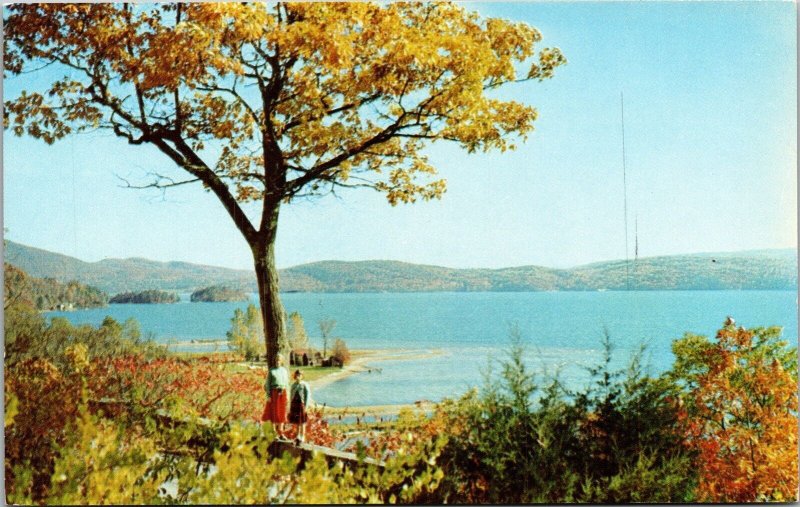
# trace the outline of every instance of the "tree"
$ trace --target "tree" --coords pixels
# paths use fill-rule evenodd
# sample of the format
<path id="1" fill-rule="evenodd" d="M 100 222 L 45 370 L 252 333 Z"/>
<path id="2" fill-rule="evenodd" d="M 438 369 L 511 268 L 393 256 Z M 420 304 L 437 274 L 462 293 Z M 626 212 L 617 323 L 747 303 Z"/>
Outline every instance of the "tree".
<path id="1" fill-rule="evenodd" d="M 28 90 L 5 102 L 4 125 L 18 135 L 27 134 L 51 143 L 74 132 L 105 128 L 132 145 L 153 145 L 190 176 L 183 180 L 156 173 L 151 183 L 129 186 L 163 188 L 199 182 L 219 200 L 251 248 L 255 267 L 269 364 L 273 366 L 286 328 L 274 261 L 280 206 L 302 197 L 320 196 L 345 187 L 368 187 L 384 193 L 391 205 L 441 197 L 446 185 L 421 150 L 432 141 L 453 141 L 470 152 L 514 148 L 513 137 L 530 134 L 538 112 L 531 106 L 494 97 L 492 91 L 508 83 L 549 78 L 565 60 L 559 49 L 534 49 L 542 34 L 529 25 L 478 16 L 453 3 L 327 3 L 14 4 L 8 7 L 5 26 L 5 70 L 12 75 L 32 72 L 65 73 L 41 91 Z M 255 221 L 244 212 L 243 203 L 261 202 Z"/>
<path id="2" fill-rule="evenodd" d="M 327 357 L 327 347 L 329 338 L 331 333 L 336 325 L 336 321 L 332 319 L 325 319 L 318 321 L 318 326 L 319 326 L 323 341 L 323 357 Z"/>
<path id="3" fill-rule="evenodd" d="M 307 349 L 309 344 L 308 341 L 308 337 L 304 325 L 303 317 L 296 311 L 289 314 L 289 327 L 290 325 L 288 342 L 290 351 L 301 351 Z"/>
<path id="4" fill-rule="evenodd" d="M 231 321 L 231 328 L 226 334 L 231 348 L 237 352 L 243 354 L 246 360 L 253 360 L 258 358 L 264 352 L 262 332 L 263 328 L 261 321 L 260 313 L 254 305 L 248 305 L 246 311 L 237 308 Z"/>
<path id="5" fill-rule="evenodd" d="M 4 311 L 8 311 L 10 307 L 18 303 L 29 305 L 31 304 L 30 298 L 31 294 L 30 285 L 27 274 L 20 269 L 8 263 L 4 263 Z"/>
<path id="6" fill-rule="evenodd" d="M 689 334 L 672 344 L 676 359 L 672 375 L 685 386 L 684 402 L 689 444 L 699 455 L 699 475 L 698 496 L 700 501 L 716 502 L 793 501 L 797 499 L 798 475 L 797 436 L 797 350 L 780 338 L 781 329 L 776 327 L 747 329 L 738 327 L 730 317 L 713 341 L 701 336 Z"/>
<path id="7" fill-rule="evenodd" d="M 348 348 L 345 342 L 340 338 L 335 338 L 334 344 L 332 348 L 332 352 L 331 356 L 336 359 L 340 361 L 342 365 L 344 365 L 350 362 L 351 356 Z"/>

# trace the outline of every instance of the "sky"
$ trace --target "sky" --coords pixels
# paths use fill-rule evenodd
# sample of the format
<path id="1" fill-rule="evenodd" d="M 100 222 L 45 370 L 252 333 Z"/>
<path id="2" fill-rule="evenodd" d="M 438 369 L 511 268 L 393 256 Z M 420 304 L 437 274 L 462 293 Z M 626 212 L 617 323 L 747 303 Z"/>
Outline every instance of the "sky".
<path id="1" fill-rule="evenodd" d="M 282 207 L 276 253 L 279 268 L 317 261 L 388 259 L 461 268 L 533 265 L 564 267 L 634 256 L 634 236 L 638 234 L 639 256 L 797 247 L 797 128 L 796 7 L 793 2 L 750 2 L 466 3 L 483 15 L 527 22 L 543 32 L 542 47 L 558 46 L 569 60 L 550 81 L 515 84 L 502 92 L 503 97 L 534 105 L 540 111 L 533 135 L 514 152 L 471 155 L 453 145 L 434 145 L 427 152 L 449 187 L 442 200 L 391 207 L 379 193 L 360 188 L 313 201 L 301 201 Z M 182 186 L 162 192 L 122 189 L 120 177 L 142 180 L 149 171 L 171 171 L 170 161 L 152 147 L 132 147 L 109 134 L 81 134 L 49 146 L 33 139 L 3 135 L 3 223 L 10 240 L 92 261 L 108 258 L 142 257 L 162 261 L 175 260 L 245 269 L 253 267 L 250 251 L 221 205 L 198 186 Z M 48 79 L 47 72 L 3 80 L 5 100 Z M 624 210 L 621 93 L 624 97 L 624 131 L 628 221 L 627 248 Z"/>

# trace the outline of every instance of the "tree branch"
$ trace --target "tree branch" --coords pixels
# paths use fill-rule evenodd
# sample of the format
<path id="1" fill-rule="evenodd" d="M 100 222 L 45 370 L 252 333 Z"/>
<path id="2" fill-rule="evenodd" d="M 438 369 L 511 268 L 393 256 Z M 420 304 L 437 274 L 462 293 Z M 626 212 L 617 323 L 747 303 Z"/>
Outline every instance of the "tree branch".
<path id="1" fill-rule="evenodd" d="M 167 135 L 153 138 L 151 142 L 183 169 L 199 179 L 215 194 L 231 217 L 239 230 L 251 244 L 255 242 L 258 236 L 257 232 L 226 185 L 218 175 L 210 168 L 205 163 L 191 148 L 179 134 L 173 132 Z M 174 146 L 170 146 L 167 141 L 171 142 Z"/>
<path id="2" fill-rule="evenodd" d="M 143 185 L 132 185 L 127 179 L 115 174 L 115 176 L 126 184 L 120 186 L 121 188 L 138 189 L 145 189 L 152 188 L 164 190 L 168 188 L 174 187 L 197 182 L 197 181 L 201 181 L 200 178 L 195 178 L 179 181 L 175 181 L 173 178 L 156 173 L 148 172 L 147 175 L 153 177 L 154 181 L 151 183 Z"/>
<path id="3" fill-rule="evenodd" d="M 327 110 L 326 112 L 318 116 L 316 119 L 336 114 L 371 103 L 381 97 L 378 93 L 368 96 L 361 100 Z M 284 133 L 293 128 L 303 123 L 301 120 L 292 120 L 286 124 L 283 130 Z"/>
<path id="4" fill-rule="evenodd" d="M 335 156 L 327 161 L 316 165 L 305 174 L 288 182 L 287 187 L 292 194 L 308 183 L 323 176 L 326 171 L 339 165 L 343 162 L 364 151 L 374 145 L 382 143 L 389 139 L 401 128 L 400 124 L 406 115 L 404 114 L 397 118 L 395 122 L 359 145 Z"/>
<path id="5" fill-rule="evenodd" d="M 207 87 L 197 87 L 198 90 L 210 92 L 224 92 L 229 94 L 235 98 L 248 112 L 251 117 L 262 133 L 264 130 L 264 125 L 259 118 L 257 113 L 253 108 L 236 90 L 234 85 L 230 88 L 217 86 Z"/>

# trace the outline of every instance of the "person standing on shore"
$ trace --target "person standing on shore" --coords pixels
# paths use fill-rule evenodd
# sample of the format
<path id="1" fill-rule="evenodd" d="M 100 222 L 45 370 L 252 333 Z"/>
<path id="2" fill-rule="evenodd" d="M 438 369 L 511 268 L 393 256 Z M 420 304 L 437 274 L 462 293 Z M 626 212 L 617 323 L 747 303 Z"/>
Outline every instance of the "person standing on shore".
<path id="1" fill-rule="evenodd" d="M 291 386 L 289 422 L 298 426 L 297 439 L 299 443 L 305 441 L 306 424 L 308 419 L 306 408 L 310 402 L 310 386 L 303 380 L 303 373 L 299 370 L 295 370 L 293 377 L 294 381 Z"/>
<path id="2" fill-rule="evenodd" d="M 288 372 L 284 365 L 284 361 L 282 356 L 278 354 L 276 367 L 269 369 L 264 385 L 266 392 L 267 399 L 262 417 L 262 421 L 271 421 L 275 426 L 279 437 L 285 437 L 284 431 L 284 426 L 287 421 L 289 378 Z"/>

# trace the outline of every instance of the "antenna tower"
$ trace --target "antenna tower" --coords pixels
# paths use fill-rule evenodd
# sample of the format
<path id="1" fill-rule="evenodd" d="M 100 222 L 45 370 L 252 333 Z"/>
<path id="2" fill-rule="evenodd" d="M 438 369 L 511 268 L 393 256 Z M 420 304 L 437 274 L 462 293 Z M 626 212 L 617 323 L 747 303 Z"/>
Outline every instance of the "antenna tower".
<path id="1" fill-rule="evenodd" d="M 625 145 L 624 109 L 624 97 L 621 91 L 621 115 L 622 137 L 622 155 L 623 177 L 623 189 L 624 211 L 625 243 L 625 257 L 626 279 L 626 284 L 627 290 L 630 290 L 629 265 L 628 229 L 627 196 L 626 168 Z"/>

